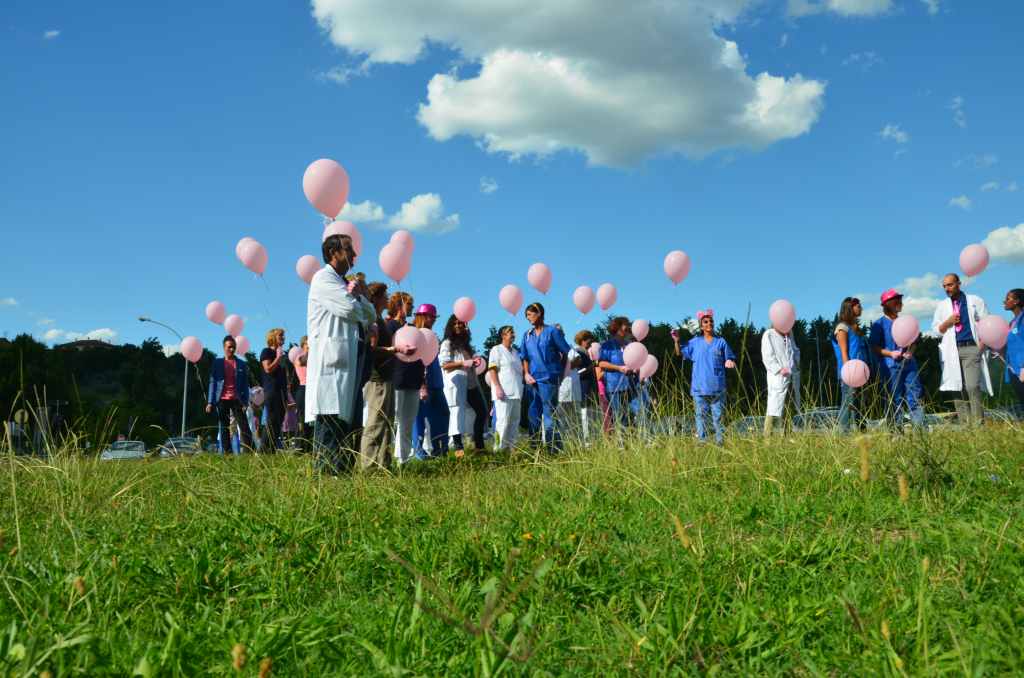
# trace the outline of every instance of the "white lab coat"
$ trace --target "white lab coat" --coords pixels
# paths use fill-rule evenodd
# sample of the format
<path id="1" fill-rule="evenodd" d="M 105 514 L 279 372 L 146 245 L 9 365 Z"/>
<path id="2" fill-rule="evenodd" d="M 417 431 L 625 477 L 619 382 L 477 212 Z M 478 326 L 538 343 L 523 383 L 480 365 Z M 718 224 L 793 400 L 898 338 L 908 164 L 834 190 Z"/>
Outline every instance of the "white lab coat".
<path id="1" fill-rule="evenodd" d="M 524 370 L 521 359 L 517 353 L 513 353 L 501 343 L 491 348 L 488 361 L 488 370 L 492 365 L 498 369 L 498 379 L 507 400 L 521 399 L 523 394 Z M 491 389 L 492 399 L 497 400 L 494 389 Z"/>
<path id="2" fill-rule="evenodd" d="M 573 347 L 568 355 L 565 369 L 559 387 L 559 403 L 572 402 L 581 402 L 581 385 L 578 371 L 571 367 L 571 363 L 575 358 L 579 357 L 580 349 Z"/>
<path id="3" fill-rule="evenodd" d="M 935 311 L 931 328 L 931 335 L 940 339 L 940 359 L 942 366 L 942 376 L 940 390 L 947 391 L 959 391 L 963 388 L 955 328 L 950 326 L 943 335 L 938 328 L 953 314 L 953 302 L 948 297 L 940 301 Z M 975 341 L 980 341 L 977 325 L 978 321 L 989 314 L 986 303 L 978 296 L 964 293 L 969 310 L 968 319 Z M 982 389 L 989 395 L 994 394 L 988 367 L 988 347 L 981 355 L 982 369 Z"/>
<path id="4" fill-rule="evenodd" d="M 464 434 L 468 431 L 466 417 L 468 381 L 468 368 L 461 367 L 453 370 L 442 370 L 443 382 L 443 392 L 449 407 L 449 435 Z M 461 362 L 473 358 L 469 354 L 461 349 L 454 350 L 449 340 L 444 340 L 439 347 L 438 360 L 441 367 L 450 363 Z"/>
<path id="5" fill-rule="evenodd" d="M 795 409 L 799 410 L 801 404 L 800 400 L 799 373 L 796 366 L 799 360 L 800 354 L 791 333 L 785 336 L 771 327 L 764 332 L 762 340 L 762 358 L 767 371 L 767 382 L 768 390 L 766 415 L 773 417 L 782 416 L 788 391 L 792 383 Z M 782 375 L 778 372 L 784 368 L 790 370 L 790 375 Z"/>
<path id="6" fill-rule="evenodd" d="M 369 325 L 377 320 L 374 306 L 365 299 L 358 299 L 348 292 L 348 282 L 328 265 L 314 275 L 310 288 L 307 313 L 308 359 L 305 418 L 307 422 L 313 422 L 318 415 L 339 415 L 344 421 L 351 423 L 355 392 L 358 342 L 359 338 L 357 324 Z"/>

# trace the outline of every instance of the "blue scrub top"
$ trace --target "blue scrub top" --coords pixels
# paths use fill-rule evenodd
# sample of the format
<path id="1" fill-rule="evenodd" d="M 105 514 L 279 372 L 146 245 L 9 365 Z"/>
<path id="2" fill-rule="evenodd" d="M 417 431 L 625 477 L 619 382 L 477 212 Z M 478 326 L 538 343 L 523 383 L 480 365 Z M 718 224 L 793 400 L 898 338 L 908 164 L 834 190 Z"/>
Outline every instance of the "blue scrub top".
<path id="1" fill-rule="evenodd" d="M 442 389 L 444 385 L 442 372 L 437 355 L 427 368 L 426 377 L 426 382 L 428 389 L 434 388 L 438 389 Z"/>
<path id="2" fill-rule="evenodd" d="M 694 396 L 716 397 L 726 391 L 725 361 L 735 359 L 735 356 L 723 338 L 716 335 L 709 344 L 702 335 L 692 339 L 682 348 L 682 356 L 684 360 L 690 360 L 694 362 L 692 374 L 690 394 Z"/>
<path id="3" fill-rule="evenodd" d="M 1015 319 L 1011 321 L 1006 345 L 1007 363 L 1007 368 L 1006 381 L 1009 381 L 1009 374 L 1019 375 L 1021 369 L 1024 364 L 1024 313 L 1020 313 Z"/>
<path id="4" fill-rule="evenodd" d="M 632 375 L 624 375 L 618 372 L 605 370 L 606 392 L 611 393 L 628 390 L 637 386 L 637 378 Z M 617 366 L 623 366 L 623 350 L 626 346 L 614 339 L 610 339 L 601 344 L 598 361 L 605 361 Z"/>
<path id="5" fill-rule="evenodd" d="M 969 311 L 966 296 L 962 291 L 959 299 L 953 301 L 954 313 L 960 313 L 961 317 L 961 330 L 956 332 L 956 342 L 967 341 L 976 341 L 971 330 L 969 318 Z"/>
<path id="6" fill-rule="evenodd" d="M 879 346 L 888 351 L 901 349 L 892 338 L 892 328 L 894 321 L 884 316 L 872 324 L 868 340 L 872 344 Z M 907 370 L 909 368 L 917 369 L 917 364 L 914 358 L 907 359 L 902 357 L 897 361 L 890 357 L 879 356 L 878 365 L 879 375 L 888 376 L 897 369 Z M 913 343 L 917 344 L 920 340 L 920 335 Z"/>
<path id="7" fill-rule="evenodd" d="M 848 354 L 851 360 L 857 359 L 865 362 L 870 368 L 873 362 L 867 338 L 854 333 L 852 329 L 847 333 L 848 337 Z M 844 363 L 840 346 L 834 330 L 831 339 L 837 361 L 837 378 L 841 380 L 843 375 L 841 373 Z"/>
<path id="8" fill-rule="evenodd" d="M 529 374 L 538 381 L 549 381 L 553 379 L 560 381 L 563 374 L 562 362 L 561 358 L 563 354 L 568 355 L 571 350 L 565 339 L 562 331 L 553 326 L 547 325 L 542 329 L 539 338 L 535 333 L 534 329 L 530 328 L 522 342 L 519 353 L 521 359 L 529 362 Z"/>

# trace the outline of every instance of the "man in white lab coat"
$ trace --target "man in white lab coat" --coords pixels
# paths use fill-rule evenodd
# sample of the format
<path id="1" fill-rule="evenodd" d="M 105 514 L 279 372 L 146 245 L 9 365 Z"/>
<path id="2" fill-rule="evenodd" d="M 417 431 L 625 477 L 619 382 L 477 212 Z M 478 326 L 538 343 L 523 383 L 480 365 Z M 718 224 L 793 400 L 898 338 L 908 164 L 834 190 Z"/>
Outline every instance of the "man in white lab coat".
<path id="1" fill-rule="evenodd" d="M 309 352 L 307 363 L 306 421 L 314 424 L 314 447 L 317 457 L 317 468 L 322 471 L 350 472 L 355 461 L 348 436 L 358 378 L 357 373 L 358 323 L 371 324 L 375 318 L 374 306 L 369 302 L 369 293 L 363 281 L 346 281 L 344 277 L 356 256 L 349 236 L 332 235 L 323 242 L 322 251 L 326 266 L 313 276 L 308 299 L 307 328 Z"/>
<path id="2" fill-rule="evenodd" d="M 941 338 L 940 355 L 942 366 L 941 391 L 955 391 L 954 402 L 959 421 L 970 424 L 980 424 L 983 416 L 982 390 L 991 395 L 993 391 L 988 368 L 988 355 L 978 333 L 977 322 L 989 314 L 986 303 L 979 297 L 961 292 L 961 281 L 955 273 L 943 277 L 943 287 L 948 297 L 939 303 L 934 315 L 931 332 L 934 337 Z"/>

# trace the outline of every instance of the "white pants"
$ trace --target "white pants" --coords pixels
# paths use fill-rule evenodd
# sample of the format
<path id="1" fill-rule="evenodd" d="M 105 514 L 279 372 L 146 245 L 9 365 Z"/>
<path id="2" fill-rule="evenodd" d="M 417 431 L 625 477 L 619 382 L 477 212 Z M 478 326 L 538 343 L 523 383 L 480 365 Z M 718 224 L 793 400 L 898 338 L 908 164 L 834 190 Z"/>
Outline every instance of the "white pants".
<path id="1" fill-rule="evenodd" d="M 559 420 L 561 425 L 561 435 L 565 438 L 569 438 L 578 440 L 582 439 L 583 432 L 582 428 L 581 409 L 581 401 L 566 401 L 564 402 L 559 402 L 556 416 Z"/>
<path id="2" fill-rule="evenodd" d="M 501 450 L 511 450 L 517 442 L 521 415 L 521 399 L 511 399 L 507 398 L 493 401 L 495 422 L 494 431 L 499 440 Z"/>
<path id="3" fill-rule="evenodd" d="M 779 417 L 783 416 L 786 402 L 791 390 L 794 401 L 794 411 L 798 411 L 800 407 L 799 376 L 796 372 L 788 377 L 777 375 L 769 375 L 767 381 L 767 401 L 766 416 Z"/>
<path id="4" fill-rule="evenodd" d="M 402 389 L 395 392 L 395 429 L 393 437 L 395 444 L 395 461 L 399 464 L 404 464 L 412 458 L 412 432 L 420 401 L 418 389 Z"/>
<path id="5" fill-rule="evenodd" d="M 602 413 L 599 404 L 595 404 L 590 407 L 586 407 L 582 408 L 582 428 L 584 438 L 589 441 L 593 438 L 598 438 L 602 432 Z"/>

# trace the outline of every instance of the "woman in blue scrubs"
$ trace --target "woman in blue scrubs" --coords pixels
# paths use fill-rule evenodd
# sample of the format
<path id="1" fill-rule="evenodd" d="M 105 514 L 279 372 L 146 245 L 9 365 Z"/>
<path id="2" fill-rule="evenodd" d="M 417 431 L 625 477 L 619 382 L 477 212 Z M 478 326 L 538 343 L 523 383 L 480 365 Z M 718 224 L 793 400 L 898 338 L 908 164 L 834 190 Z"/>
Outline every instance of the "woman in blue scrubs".
<path id="1" fill-rule="evenodd" d="M 723 338 L 714 334 L 713 310 L 708 309 L 706 313 L 698 311 L 697 315 L 702 334 L 690 340 L 684 347 L 680 347 L 678 330 L 674 329 L 671 332 L 677 356 L 693 361 L 690 392 L 695 405 L 699 442 L 704 443 L 709 435 L 710 425 L 712 421 L 716 432 L 715 441 L 721 444 L 723 429 L 722 423 L 726 393 L 726 382 L 725 369 L 735 368 L 734 361 L 735 356 Z"/>
<path id="2" fill-rule="evenodd" d="M 536 388 L 543 407 L 543 419 L 545 430 L 551 432 L 547 444 L 548 450 L 557 453 L 562 451 L 561 427 L 556 416 L 559 387 L 564 373 L 562 357 L 569 355 L 572 349 L 565 340 L 563 332 L 557 328 L 544 324 L 544 309 L 541 304 L 533 303 L 528 306 L 525 312 L 526 318 L 532 327 L 523 338 L 519 354 L 523 362 L 524 378 L 528 388 Z"/>
<path id="3" fill-rule="evenodd" d="M 903 409 L 906 404 L 906 382 L 909 371 L 908 362 L 913 359 L 913 354 L 919 338 L 904 351 L 899 348 L 892 336 L 892 326 L 903 306 L 902 295 L 891 289 L 882 294 L 883 317 L 875 321 L 872 325 L 868 340 L 873 353 L 881 358 L 878 362 L 877 370 L 886 392 L 886 419 L 889 426 L 901 433 L 903 427 Z M 916 361 L 912 364 L 916 372 Z"/>
<path id="4" fill-rule="evenodd" d="M 623 355 L 631 325 L 627 317 L 616 317 L 609 322 L 607 330 L 611 338 L 602 343 L 599 354 L 598 364 L 605 374 L 605 389 L 609 403 L 609 412 L 612 423 L 628 427 L 631 409 L 630 403 L 638 396 L 638 371 L 629 369 L 623 361 Z"/>
<path id="5" fill-rule="evenodd" d="M 869 345 L 859 325 L 859 319 L 864 312 L 860 300 L 854 297 L 847 297 L 842 302 L 837 323 L 833 331 L 831 340 L 837 359 L 837 377 L 840 382 L 842 396 L 839 417 L 839 424 L 848 433 L 854 430 L 863 430 L 867 427 L 864 421 L 860 390 L 846 385 L 842 380 L 842 366 L 850 360 L 861 360 L 871 367 L 872 361 Z"/>
<path id="6" fill-rule="evenodd" d="M 1007 369 L 1005 380 L 1010 383 L 1023 409 L 1024 407 L 1024 326 L 1024 289 L 1018 289 L 1009 290 L 1004 301 L 1004 310 L 1011 312 L 1015 315 L 1010 323 L 1005 349 L 1006 355 Z"/>

